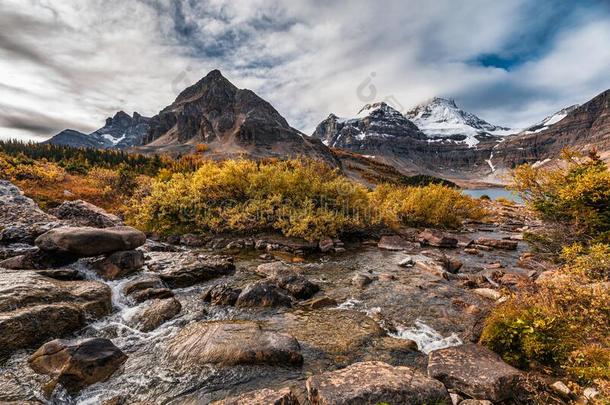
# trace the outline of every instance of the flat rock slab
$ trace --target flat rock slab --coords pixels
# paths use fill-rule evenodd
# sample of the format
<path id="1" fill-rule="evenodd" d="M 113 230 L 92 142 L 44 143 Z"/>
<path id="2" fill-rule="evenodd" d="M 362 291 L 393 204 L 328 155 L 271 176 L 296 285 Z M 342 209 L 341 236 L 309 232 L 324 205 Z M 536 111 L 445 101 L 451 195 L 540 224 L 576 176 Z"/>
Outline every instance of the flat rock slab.
<path id="1" fill-rule="evenodd" d="M 422 404 L 451 403 L 449 395 L 442 383 L 408 367 L 395 367 L 383 362 L 372 361 L 353 364 L 344 369 L 325 373 L 311 377 L 307 381 L 307 388 L 312 405 L 363 405 L 384 403 L 393 404 Z"/>
<path id="2" fill-rule="evenodd" d="M 291 392 L 290 388 L 285 388 L 276 390 L 268 389 L 263 389 L 251 392 L 235 397 L 229 398 L 219 401 L 213 402 L 212 405 L 300 405 L 297 399 Z"/>
<path id="3" fill-rule="evenodd" d="M 518 386 L 521 380 L 521 374 L 518 370 L 507 364 L 496 354 L 483 346 L 475 344 L 467 344 L 459 346 L 451 347 L 434 351 L 429 354 L 428 369 L 428 375 L 443 382 L 447 388 L 453 389 L 475 399 L 486 400 L 497 402 L 512 398 L 518 390 Z"/>
<path id="4" fill-rule="evenodd" d="M 230 274 L 236 269 L 230 256 L 214 255 L 201 255 L 190 252 L 155 252 L 149 253 L 150 259 L 147 267 L 152 271 L 158 274 L 163 282 L 172 288 L 180 288 L 187 287 L 222 276 Z"/>
<path id="5" fill-rule="evenodd" d="M 90 385 L 107 379 L 127 360 L 127 356 L 108 339 L 95 338 L 78 341 L 73 343 L 65 340 L 53 340 L 40 347 L 28 360 L 30 366 L 36 373 L 50 375 L 70 392 L 74 393 Z"/>
<path id="6" fill-rule="evenodd" d="M 110 313 L 112 308 L 110 288 L 103 283 L 95 281 L 61 281 L 42 276 L 32 271 L 15 271 L 0 269 L 0 356 L 17 349 L 30 347 L 50 339 L 64 336 L 81 328 L 90 320 L 98 319 Z"/>
<path id="7" fill-rule="evenodd" d="M 217 364 L 226 366 L 242 364 L 262 364 L 286 366 L 302 365 L 303 359 L 298 341 L 292 336 L 269 331 L 264 331 L 258 323 L 250 321 L 231 321 L 227 322 L 199 322 L 191 324 L 184 328 L 170 342 L 168 346 L 168 354 L 170 359 L 179 366 L 190 367 L 208 363 Z"/>
<path id="8" fill-rule="evenodd" d="M 141 232 L 131 227 L 115 227 L 102 229 L 90 227 L 62 227 L 53 229 L 41 235 L 36 239 L 35 243 L 41 250 L 56 253 L 64 253 L 76 255 L 82 257 L 89 257 L 112 253 L 119 251 L 132 250 L 144 244 L 146 240 L 146 236 Z"/>

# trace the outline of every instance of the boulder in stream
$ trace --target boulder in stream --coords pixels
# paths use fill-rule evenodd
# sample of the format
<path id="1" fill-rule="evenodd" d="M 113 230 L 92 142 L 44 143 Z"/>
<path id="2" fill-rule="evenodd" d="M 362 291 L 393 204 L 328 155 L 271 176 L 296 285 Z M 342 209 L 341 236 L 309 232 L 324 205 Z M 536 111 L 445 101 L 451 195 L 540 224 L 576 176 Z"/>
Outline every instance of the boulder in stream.
<path id="1" fill-rule="evenodd" d="M 311 297 L 319 291 L 320 287 L 316 284 L 310 281 L 304 276 L 298 273 L 294 268 L 287 265 L 282 262 L 279 261 L 275 262 L 262 264 L 258 266 L 256 272 L 264 276 L 281 288 L 289 292 L 294 297 L 298 299 L 306 299 Z"/>
<path id="2" fill-rule="evenodd" d="M 478 247 L 483 246 L 497 249 L 508 250 L 516 250 L 518 246 L 518 241 L 503 239 L 483 238 L 479 238 L 474 242 Z"/>
<path id="3" fill-rule="evenodd" d="M 16 271 L 0 269 L 0 357 L 17 349 L 30 347 L 50 339 L 64 336 L 81 328 L 90 320 L 98 319 L 110 313 L 112 308 L 110 288 L 103 283 L 95 281 L 59 281 L 25 270 Z"/>
<path id="4" fill-rule="evenodd" d="M 134 314 L 129 323 L 137 329 L 143 332 L 149 332 L 155 329 L 164 323 L 170 320 L 180 313 L 182 307 L 179 301 L 172 297 L 173 298 L 157 299 L 152 299 Z"/>
<path id="5" fill-rule="evenodd" d="M 57 339 L 49 342 L 40 347 L 28 360 L 30 366 L 36 373 L 50 375 L 70 393 L 75 393 L 90 385 L 107 379 L 127 360 L 127 356 L 108 339 L 93 338 L 72 342 Z"/>
<path id="6" fill-rule="evenodd" d="M 168 346 L 168 354 L 171 360 L 177 364 L 188 368 L 208 363 L 217 364 L 226 366 L 244 364 L 260 364 L 290 366 L 301 365 L 303 361 L 298 341 L 293 336 L 263 330 L 258 323 L 250 321 L 220 321 L 218 322 L 198 322 L 190 324 L 180 331 L 170 342 Z"/>
<path id="7" fill-rule="evenodd" d="M 299 405 L 299 402 L 288 387 L 276 390 L 272 389 L 263 389 L 243 394 L 239 396 L 224 399 L 224 400 L 213 402 L 212 405 L 291 405 Z"/>
<path id="8" fill-rule="evenodd" d="M 441 381 L 448 388 L 464 394 L 472 398 L 500 402 L 514 397 L 518 391 L 521 378 L 521 374 L 518 370 L 507 364 L 496 354 L 483 346 L 476 344 L 466 344 L 433 351 L 429 354 L 429 358 L 427 371 L 429 376 Z"/>
<path id="9" fill-rule="evenodd" d="M 144 265 L 144 253 L 138 250 L 127 250 L 115 252 L 104 258 L 95 260 L 90 263 L 90 266 L 98 275 L 107 280 L 113 280 L 125 277 L 141 269 Z"/>
<path id="10" fill-rule="evenodd" d="M 442 383 L 408 367 L 399 366 L 395 367 L 385 363 L 376 361 L 371 361 L 352 364 L 344 369 L 324 373 L 310 377 L 307 381 L 307 388 L 311 404 L 328 405 L 370 404 L 386 403 L 393 404 L 424 404 L 451 403 L 449 395 Z"/>
<path id="11" fill-rule="evenodd" d="M 272 282 L 266 280 L 263 280 L 247 285 L 240 293 L 235 303 L 236 307 L 244 308 L 253 307 L 276 307 L 281 306 L 288 307 L 292 306 L 292 299 L 280 288 Z"/>
<path id="12" fill-rule="evenodd" d="M 57 254 L 69 254 L 84 257 L 91 257 L 115 252 L 125 250 L 132 250 L 144 244 L 146 240 L 146 236 L 141 232 L 131 227 L 120 227 L 102 228 L 104 229 L 89 227 L 62 227 L 53 229 L 41 235 L 36 239 L 35 243 L 41 250 Z"/>

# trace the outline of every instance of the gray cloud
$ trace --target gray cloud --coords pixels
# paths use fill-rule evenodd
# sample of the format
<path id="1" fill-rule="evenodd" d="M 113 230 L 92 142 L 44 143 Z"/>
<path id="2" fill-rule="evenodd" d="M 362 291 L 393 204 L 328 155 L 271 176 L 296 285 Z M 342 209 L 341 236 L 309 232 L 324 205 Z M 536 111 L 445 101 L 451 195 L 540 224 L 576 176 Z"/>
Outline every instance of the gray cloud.
<path id="1" fill-rule="evenodd" d="M 64 0 L 0 0 L 0 87 L 4 104 L 13 110 L 0 109 L 0 126 L 19 134 L 49 136 L 66 126 L 83 131 L 101 126 L 103 119 L 120 109 L 152 115 L 171 102 L 178 92 L 216 67 L 238 86 L 252 89 L 271 102 L 296 127 L 309 133 L 327 114 L 352 115 L 364 104 L 356 89 L 366 80 L 371 80 L 379 99 L 391 97 L 406 109 L 435 95 L 452 96 L 467 108 L 490 121 L 521 127 L 566 105 L 585 101 L 610 86 L 607 68 L 610 64 L 610 11 L 603 1 L 585 0 L 577 4 L 568 1 L 508 0 L 502 2 L 437 0 L 389 0 L 382 4 L 361 0 L 346 1 L 214 0 L 87 0 L 80 2 Z M 478 62 L 483 55 L 495 55 L 513 62 L 509 68 L 486 66 Z"/>

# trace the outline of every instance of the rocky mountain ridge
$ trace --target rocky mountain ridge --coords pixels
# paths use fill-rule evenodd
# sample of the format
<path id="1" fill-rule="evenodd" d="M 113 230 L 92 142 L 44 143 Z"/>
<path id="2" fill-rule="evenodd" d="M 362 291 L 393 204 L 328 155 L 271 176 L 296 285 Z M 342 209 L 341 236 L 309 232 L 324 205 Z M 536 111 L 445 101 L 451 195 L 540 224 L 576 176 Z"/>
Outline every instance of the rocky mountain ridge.
<path id="1" fill-rule="evenodd" d="M 87 134 L 75 130 L 69 129 L 64 130 L 44 142 L 44 143 L 64 145 L 76 147 L 83 147 L 105 149 L 126 149 L 141 144 L 144 136 L 148 131 L 150 118 L 142 116 L 136 112 L 131 116 L 123 111 L 119 111 L 112 117 L 108 117 L 103 127 L 91 133 Z"/>

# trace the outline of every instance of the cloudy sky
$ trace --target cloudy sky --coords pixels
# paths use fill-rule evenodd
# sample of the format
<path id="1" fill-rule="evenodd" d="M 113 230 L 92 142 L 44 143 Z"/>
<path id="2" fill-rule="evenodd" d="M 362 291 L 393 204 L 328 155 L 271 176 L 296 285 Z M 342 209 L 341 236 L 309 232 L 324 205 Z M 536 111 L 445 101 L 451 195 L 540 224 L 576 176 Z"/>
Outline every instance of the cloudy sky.
<path id="1" fill-rule="evenodd" d="M 382 2 L 367 1 L 277 0 L 0 0 L 0 138 L 43 139 L 66 127 L 89 132 L 103 125 L 104 118 L 120 110 L 152 115 L 171 102 L 180 91 L 217 67 L 239 87 L 252 89 L 275 106 L 294 127 L 308 133 L 331 112 L 341 116 L 354 115 L 365 102 L 384 99 L 403 111 L 434 96 L 454 97 L 459 105 L 493 123 L 516 127 L 526 126 L 565 106 L 584 102 L 610 87 L 610 0 L 389 0 Z"/>

